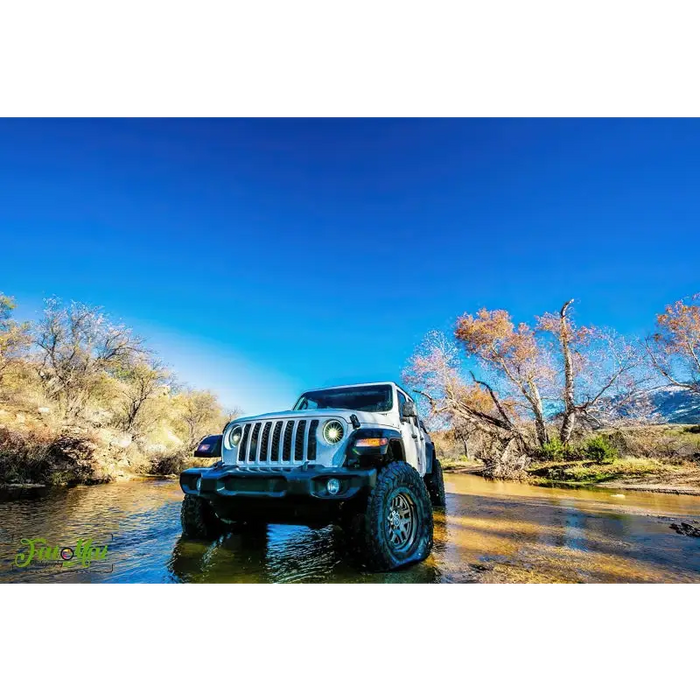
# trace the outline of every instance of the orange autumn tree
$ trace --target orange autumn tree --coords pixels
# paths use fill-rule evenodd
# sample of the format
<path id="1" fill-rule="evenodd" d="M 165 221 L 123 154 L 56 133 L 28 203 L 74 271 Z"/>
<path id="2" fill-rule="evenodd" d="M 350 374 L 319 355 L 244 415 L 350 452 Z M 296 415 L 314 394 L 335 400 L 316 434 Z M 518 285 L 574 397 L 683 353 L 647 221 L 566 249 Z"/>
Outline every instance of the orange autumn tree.
<path id="1" fill-rule="evenodd" d="M 656 316 L 656 331 L 647 341 L 646 346 L 648 354 L 654 367 L 670 385 L 681 387 L 700 394 L 700 292 L 684 300 L 680 300 L 666 307 L 665 312 Z"/>
<path id="2" fill-rule="evenodd" d="M 550 383 L 554 375 L 554 371 L 549 353 L 537 343 L 534 330 L 524 323 L 515 325 L 507 311 L 503 310 L 489 311 L 482 308 L 476 315 L 466 314 L 458 319 L 455 335 L 468 356 L 476 360 L 489 375 L 494 377 L 513 405 L 519 407 L 521 413 L 530 414 L 534 422 L 537 443 L 542 447 L 548 440 L 548 429 L 542 393 L 542 387 Z M 496 401 L 496 391 L 491 387 L 492 399 Z"/>

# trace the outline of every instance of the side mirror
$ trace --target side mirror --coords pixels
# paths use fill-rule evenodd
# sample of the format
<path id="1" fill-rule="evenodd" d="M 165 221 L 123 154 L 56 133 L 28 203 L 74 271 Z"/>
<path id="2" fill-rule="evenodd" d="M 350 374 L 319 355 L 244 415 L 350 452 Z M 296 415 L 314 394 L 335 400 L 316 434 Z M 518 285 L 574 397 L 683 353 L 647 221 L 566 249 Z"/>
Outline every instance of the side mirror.
<path id="1" fill-rule="evenodd" d="M 412 403 L 408 402 L 404 404 L 402 412 L 402 418 L 415 418 L 416 414 L 415 405 Z"/>
<path id="2" fill-rule="evenodd" d="M 222 453 L 221 449 L 222 441 L 222 434 L 217 435 L 211 435 L 204 438 L 199 444 L 194 453 L 194 457 L 207 458 L 220 458 Z"/>

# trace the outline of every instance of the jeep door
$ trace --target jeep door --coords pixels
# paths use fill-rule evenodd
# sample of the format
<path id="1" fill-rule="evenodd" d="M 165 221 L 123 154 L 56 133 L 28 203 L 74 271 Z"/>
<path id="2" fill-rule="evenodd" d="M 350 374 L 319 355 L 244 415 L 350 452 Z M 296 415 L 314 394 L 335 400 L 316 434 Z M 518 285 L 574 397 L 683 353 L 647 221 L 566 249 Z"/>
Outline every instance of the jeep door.
<path id="1" fill-rule="evenodd" d="M 406 453 L 406 461 L 418 471 L 422 477 L 426 473 L 425 456 L 425 439 L 418 423 L 418 419 L 417 415 L 410 417 L 404 416 L 404 407 L 408 402 L 413 406 L 415 411 L 415 403 L 405 394 L 400 390 L 397 389 L 397 393 L 400 424 L 400 428 Z"/>

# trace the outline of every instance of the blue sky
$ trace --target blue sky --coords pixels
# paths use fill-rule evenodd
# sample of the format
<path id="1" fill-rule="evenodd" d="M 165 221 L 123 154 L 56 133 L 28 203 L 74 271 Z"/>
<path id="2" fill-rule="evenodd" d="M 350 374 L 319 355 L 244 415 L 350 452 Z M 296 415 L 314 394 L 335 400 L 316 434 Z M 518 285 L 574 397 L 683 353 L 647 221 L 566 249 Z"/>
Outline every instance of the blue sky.
<path id="1" fill-rule="evenodd" d="M 53 295 L 99 305 L 143 334 L 186 382 L 218 391 L 227 405 L 238 404 L 251 412 L 287 407 L 304 388 L 343 382 L 396 378 L 414 347 L 431 328 L 449 329 L 459 314 L 483 307 L 509 309 L 518 321 L 557 307 L 575 296 L 579 321 L 609 325 L 627 333 L 645 333 L 665 304 L 700 289 L 700 122 L 692 120 L 549 120 L 0 120 L 0 290 L 16 297 L 22 318 L 38 315 L 43 297 Z"/>

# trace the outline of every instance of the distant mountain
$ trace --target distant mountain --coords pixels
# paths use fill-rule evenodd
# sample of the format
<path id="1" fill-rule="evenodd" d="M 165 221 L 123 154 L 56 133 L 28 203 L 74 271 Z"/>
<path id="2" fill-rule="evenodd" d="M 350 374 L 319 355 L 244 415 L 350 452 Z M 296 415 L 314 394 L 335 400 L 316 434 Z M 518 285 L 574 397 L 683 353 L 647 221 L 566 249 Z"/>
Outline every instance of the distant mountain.
<path id="1" fill-rule="evenodd" d="M 700 395 L 683 388 L 676 386 L 656 389 L 649 392 L 656 409 L 664 420 L 670 423 L 700 423 Z"/>

